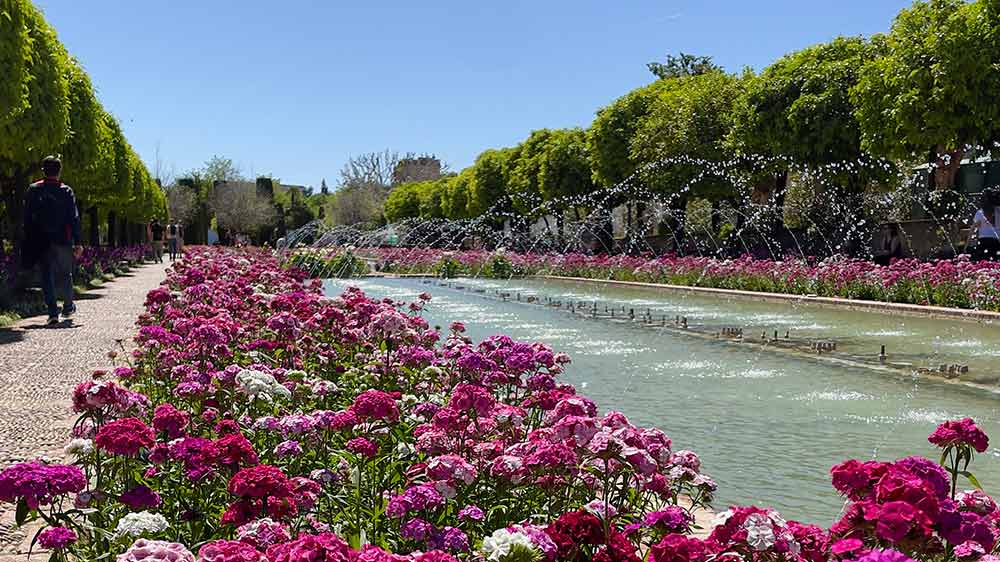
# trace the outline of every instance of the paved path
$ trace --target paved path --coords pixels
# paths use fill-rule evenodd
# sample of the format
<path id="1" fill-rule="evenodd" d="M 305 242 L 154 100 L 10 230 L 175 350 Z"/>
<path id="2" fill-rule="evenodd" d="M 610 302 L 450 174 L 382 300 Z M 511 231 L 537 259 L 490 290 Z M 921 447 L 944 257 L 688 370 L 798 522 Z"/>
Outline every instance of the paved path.
<path id="1" fill-rule="evenodd" d="M 0 467 L 43 456 L 60 459 L 75 417 L 71 411 L 71 394 L 76 385 L 87 378 L 94 369 L 109 367 L 108 351 L 119 350 L 119 339 L 128 347 L 135 332 L 134 322 L 142 311 L 146 293 L 163 281 L 168 263 L 142 266 L 77 299 L 78 312 L 72 322 L 53 328 L 45 327 L 45 316 L 22 320 L 9 329 L 0 329 Z M 8 559 L 4 554 L 26 551 L 25 534 L 14 529 L 12 506 L 0 503 L 0 562 Z M 45 559 L 46 555 L 32 555 L 31 559 Z M 26 560 L 22 553 L 17 559 Z"/>

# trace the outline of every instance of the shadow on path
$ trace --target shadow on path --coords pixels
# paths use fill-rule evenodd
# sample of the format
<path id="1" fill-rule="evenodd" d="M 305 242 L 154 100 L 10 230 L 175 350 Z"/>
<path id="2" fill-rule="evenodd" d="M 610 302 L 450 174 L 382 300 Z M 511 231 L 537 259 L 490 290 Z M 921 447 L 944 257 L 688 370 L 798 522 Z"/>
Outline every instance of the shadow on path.
<path id="1" fill-rule="evenodd" d="M 5 328 L 0 330 L 0 345 L 21 342 L 24 338 L 24 334 L 23 330 L 17 329 L 9 329 Z"/>

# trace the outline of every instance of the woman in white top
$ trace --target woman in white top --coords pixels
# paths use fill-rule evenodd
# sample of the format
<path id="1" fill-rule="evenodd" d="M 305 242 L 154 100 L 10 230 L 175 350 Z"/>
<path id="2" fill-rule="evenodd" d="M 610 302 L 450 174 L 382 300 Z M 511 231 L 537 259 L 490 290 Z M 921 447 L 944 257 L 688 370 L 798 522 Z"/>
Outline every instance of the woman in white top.
<path id="1" fill-rule="evenodd" d="M 979 208 L 975 213 L 970 231 L 970 239 L 975 237 L 979 240 L 971 252 L 973 261 L 994 260 L 1000 260 L 1000 214 L 997 209 L 995 194 L 988 191 L 981 195 Z"/>

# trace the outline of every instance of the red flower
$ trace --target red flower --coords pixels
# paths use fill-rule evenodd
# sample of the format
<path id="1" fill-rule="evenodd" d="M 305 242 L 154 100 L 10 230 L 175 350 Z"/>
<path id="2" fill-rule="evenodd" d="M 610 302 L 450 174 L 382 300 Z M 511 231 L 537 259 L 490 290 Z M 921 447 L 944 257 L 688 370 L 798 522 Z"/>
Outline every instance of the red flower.
<path id="1" fill-rule="evenodd" d="M 556 545 L 560 559 L 574 559 L 580 544 L 598 545 L 604 542 L 603 525 L 597 517 L 587 511 L 577 511 L 563 514 L 544 529 Z"/>
<path id="2" fill-rule="evenodd" d="M 259 459 L 250 442 L 240 433 L 233 433 L 222 437 L 210 443 L 204 451 L 205 458 L 213 464 L 230 468 L 235 470 L 242 466 L 252 466 L 258 464 Z"/>
<path id="3" fill-rule="evenodd" d="M 943 448 L 949 446 L 963 444 L 971 445 L 977 452 L 982 453 L 987 450 L 989 441 L 988 437 L 974 422 L 970 417 L 955 421 L 947 421 L 938 426 L 928 438 L 929 442 Z"/>
<path id="4" fill-rule="evenodd" d="M 266 465 L 261 465 L 242 469 L 233 476 L 229 483 L 229 492 L 242 498 L 289 497 L 292 492 L 291 484 L 287 476 L 277 467 Z"/>
<path id="5" fill-rule="evenodd" d="M 115 455 L 135 455 L 143 448 L 151 448 L 155 442 L 155 438 L 153 430 L 138 418 L 130 417 L 111 422 L 101 427 L 95 438 L 95 444 L 99 448 Z"/>
<path id="6" fill-rule="evenodd" d="M 678 534 L 670 534 L 663 537 L 660 542 L 650 548 L 650 562 L 701 562 L 705 560 L 708 554 L 705 543 L 699 539 Z"/>
<path id="7" fill-rule="evenodd" d="M 186 412 L 179 410 L 170 404 L 161 404 L 154 409 L 153 427 L 158 431 L 166 434 L 168 439 L 175 439 L 182 436 L 190 420 L 189 416 Z"/>

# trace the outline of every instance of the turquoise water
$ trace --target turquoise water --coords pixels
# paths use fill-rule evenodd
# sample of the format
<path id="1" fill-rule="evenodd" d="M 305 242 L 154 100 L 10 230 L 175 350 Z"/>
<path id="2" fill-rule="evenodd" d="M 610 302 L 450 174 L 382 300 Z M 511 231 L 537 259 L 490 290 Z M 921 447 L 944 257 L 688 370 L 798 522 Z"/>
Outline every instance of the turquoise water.
<path id="1" fill-rule="evenodd" d="M 896 374 L 830 364 L 803 356 L 776 352 L 760 345 L 736 345 L 627 322 L 581 316 L 551 307 L 499 300 L 488 296 L 498 289 L 553 298 L 608 302 L 653 313 L 654 317 L 685 315 L 693 329 L 711 330 L 721 326 L 743 326 L 746 335 L 789 331 L 793 337 L 837 340 L 838 351 L 874 355 L 884 343 L 890 359 L 922 366 L 962 362 L 977 372 L 1000 371 L 1000 327 L 953 321 L 920 319 L 873 313 L 687 295 L 656 290 L 537 280 L 494 281 L 473 279 L 456 281 L 463 286 L 488 290 L 486 294 L 422 283 L 419 279 L 364 279 L 328 282 L 331 294 L 353 284 L 371 295 L 411 300 L 424 290 L 434 295 L 424 315 L 432 324 L 446 327 L 452 320 L 462 320 L 475 340 L 502 332 L 520 340 L 542 341 L 574 358 L 563 378 L 596 401 L 603 411 L 621 410 L 636 424 L 660 426 L 674 441 L 674 449 L 691 448 L 702 457 L 704 469 L 720 483 L 716 507 L 751 503 L 774 506 L 787 517 L 825 525 L 835 520 L 844 504 L 829 484 L 829 467 L 848 458 L 889 460 L 914 454 L 936 456 L 926 437 L 941 420 L 970 416 L 1000 442 L 1000 400 L 992 393 L 951 385 L 914 372 Z M 1000 449 L 992 448 L 971 467 L 989 493 L 1000 490 Z"/>

